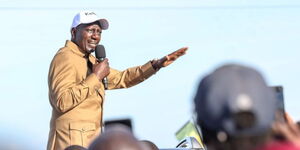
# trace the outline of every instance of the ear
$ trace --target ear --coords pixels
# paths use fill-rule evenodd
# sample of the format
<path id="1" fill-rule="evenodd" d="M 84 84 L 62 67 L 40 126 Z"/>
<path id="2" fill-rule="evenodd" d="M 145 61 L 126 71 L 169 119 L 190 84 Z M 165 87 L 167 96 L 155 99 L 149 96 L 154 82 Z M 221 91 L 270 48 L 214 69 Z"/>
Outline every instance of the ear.
<path id="1" fill-rule="evenodd" d="M 74 28 L 72 28 L 71 31 L 71 40 L 74 40 L 75 38 L 76 33 L 76 29 Z"/>

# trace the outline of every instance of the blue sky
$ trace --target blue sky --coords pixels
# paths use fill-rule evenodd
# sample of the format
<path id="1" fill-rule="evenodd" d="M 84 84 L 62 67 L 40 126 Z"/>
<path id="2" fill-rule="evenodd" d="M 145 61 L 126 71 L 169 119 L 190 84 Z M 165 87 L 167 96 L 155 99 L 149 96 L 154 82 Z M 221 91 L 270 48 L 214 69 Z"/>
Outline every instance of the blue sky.
<path id="1" fill-rule="evenodd" d="M 48 101 L 47 76 L 50 61 L 58 49 L 63 46 L 66 40 L 70 38 L 70 28 L 72 19 L 77 12 L 87 9 L 93 11 L 110 22 L 110 28 L 103 32 L 101 43 L 106 47 L 106 51 L 111 67 L 121 70 L 129 67 L 143 64 L 154 58 L 159 58 L 183 46 L 189 46 L 188 53 L 170 66 L 161 70 L 150 79 L 134 87 L 127 89 L 107 91 L 104 112 L 105 119 L 109 120 L 129 117 L 133 120 L 134 132 L 139 139 L 146 139 L 152 141 L 162 148 L 174 147 L 177 143 L 174 134 L 191 116 L 193 112 L 193 97 L 198 83 L 203 76 L 224 63 L 240 63 L 254 67 L 261 71 L 270 85 L 284 85 L 286 111 L 296 120 L 300 120 L 299 101 L 300 97 L 298 93 L 300 70 L 298 69 L 300 56 L 299 48 L 300 38 L 300 2 L 291 0 L 250 0 L 183 0 L 154 0 L 150 1 L 142 0 L 135 0 L 123 1 L 119 0 L 77 1 L 40 1 L 2 0 L 0 8 L 1 27 L 0 64 L 1 73 L 0 88 L 1 94 L 0 119 L 1 135 L 8 135 L 12 138 L 20 139 L 35 149 L 44 149 L 47 141 L 51 108 Z"/>

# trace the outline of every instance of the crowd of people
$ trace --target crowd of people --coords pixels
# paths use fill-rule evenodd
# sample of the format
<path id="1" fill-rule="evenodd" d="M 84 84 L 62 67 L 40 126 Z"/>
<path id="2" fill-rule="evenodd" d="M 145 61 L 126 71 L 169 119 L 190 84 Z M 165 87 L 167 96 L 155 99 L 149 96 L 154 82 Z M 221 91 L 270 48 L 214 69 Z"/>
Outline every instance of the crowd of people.
<path id="1" fill-rule="evenodd" d="M 159 150 L 157 146 L 152 142 L 147 140 L 138 140 L 133 134 L 131 130 L 128 126 L 120 124 L 113 124 L 115 125 L 110 125 L 106 127 L 105 132 L 98 137 L 90 144 L 88 148 L 86 148 L 82 146 L 76 145 L 72 145 L 66 148 L 65 150 Z"/>
<path id="2" fill-rule="evenodd" d="M 108 59 L 105 56 L 100 59 L 94 57 L 91 53 L 96 50 L 101 38 L 102 30 L 108 29 L 108 21 L 105 19 L 100 19 L 94 12 L 87 11 L 78 13 L 74 18 L 71 28 L 71 40 L 67 40 L 65 46 L 60 49 L 54 57 L 51 63 L 48 76 L 49 90 L 49 100 L 52 107 L 52 115 L 47 150 L 82 150 L 86 149 L 93 150 L 158 150 L 157 146 L 150 141 L 145 140 L 143 141 L 138 140 L 128 128 L 121 125 L 113 125 L 102 131 L 103 103 L 105 99 L 105 90 L 124 88 L 133 86 L 142 82 L 154 74 L 162 68 L 167 66 L 186 53 L 187 47 L 180 48 L 172 53 L 161 58 L 152 60 L 143 65 L 120 71 L 110 68 Z M 278 117 L 278 103 L 274 91 L 271 90 L 263 77 L 257 70 L 249 67 L 237 64 L 228 64 L 218 68 L 213 72 L 204 77 L 200 83 L 194 99 L 195 111 L 197 115 L 197 124 L 201 129 L 202 139 L 206 150 L 274 150 L 278 149 L 287 150 L 300 150 L 300 132 L 299 128 L 286 113 Z M 102 84 L 106 79 L 108 79 L 108 83 Z"/>
<path id="3" fill-rule="evenodd" d="M 256 70 L 246 66 L 235 64 L 228 64 L 218 68 L 214 71 L 203 78 L 198 87 L 194 100 L 195 111 L 197 115 L 197 125 L 201 128 L 202 138 L 206 150 L 300 150 L 300 128 L 286 112 L 284 115 L 284 120 L 276 116 L 278 108 L 278 101 L 273 90 L 270 89 L 262 75 Z M 65 149 L 67 150 L 126 150 L 158 150 L 158 147 L 150 141 L 140 141 L 136 138 L 128 127 L 116 124 L 108 126 L 102 134 L 94 140 L 88 148 L 77 146 L 72 146 Z"/>

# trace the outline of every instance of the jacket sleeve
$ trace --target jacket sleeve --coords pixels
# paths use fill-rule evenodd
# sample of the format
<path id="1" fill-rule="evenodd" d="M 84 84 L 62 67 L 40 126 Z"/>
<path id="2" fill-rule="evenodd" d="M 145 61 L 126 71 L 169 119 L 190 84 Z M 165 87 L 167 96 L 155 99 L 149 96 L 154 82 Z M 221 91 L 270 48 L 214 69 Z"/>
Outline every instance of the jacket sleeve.
<path id="1" fill-rule="evenodd" d="M 151 62 L 150 61 L 145 64 L 144 65 L 135 67 L 129 68 L 123 71 L 120 71 L 113 69 L 110 70 L 110 73 L 108 77 L 108 89 L 115 89 L 124 88 L 128 88 L 142 82 L 151 76 L 156 73 L 156 72 L 152 66 Z"/>
<path id="2" fill-rule="evenodd" d="M 95 74 L 91 74 L 81 81 L 76 80 L 76 68 L 71 58 L 63 55 L 61 56 L 59 55 L 55 57 L 50 67 L 48 80 L 49 88 L 49 93 L 51 105 L 59 112 L 63 113 L 75 107 L 79 104 L 97 91 L 94 89 L 99 89 L 103 87 L 97 78 Z"/>

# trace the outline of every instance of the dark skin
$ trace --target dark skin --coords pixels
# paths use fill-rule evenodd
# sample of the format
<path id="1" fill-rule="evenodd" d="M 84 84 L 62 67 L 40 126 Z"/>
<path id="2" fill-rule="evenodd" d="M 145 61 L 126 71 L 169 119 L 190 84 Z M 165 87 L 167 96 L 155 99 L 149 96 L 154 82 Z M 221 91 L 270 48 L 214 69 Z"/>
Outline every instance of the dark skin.
<path id="1" fill-rule="evenodd" d="M 188 49 L 188 47 L 185 47 L 181 48 L 173 52 L 172 53 L 165 56 L 160 59 L 156 60 L 157 61 L 154 61 L 152 65 L 155 66 L 157 66 L 157 69 L 159 69 L 163 67 L 165 67 L 169 65 L 179 58 L 180 57 L 184 55 Z"/>
<path id="2" fill-rule="evenodd" d="M 72 42 L 73 42 L 82 50 L 87 53 L 90 53 L 94 51 L 96 47 L 99 43 L 101 39 L 101 36 L 102 30 L 98 24 L 96 23 L 92 23 L 90 24 L 82 24 L 77 27 L 72 29 L 71 31 L 72 37 Z M 107 76 L 110 72 L 108 60 L 106 57 L 103 61 L 99 62 L 94 65 L 92 70 L 93 72 L 97 77 L 99 81 L 102 81 L 103 78 Z"/>
<path id="3" fill-rule="evenodd" d="M 101 35 L 102 31 L 98 23 L 94 22 L 95 23 L 86 24 L 82 24 L 77 27 L 72 29 L 71 31 L 72 37 L 71 41 L 78 45 L 80 49 L 87 53 L 91 53 L 96 47 L 99 43 L 101 39 Z M 183 47 L 166 56 L 165 56 L 160 59 L 154 60 L 152 61 L 152 65 L 154 69 L 158 70 L 163 67 L 165 67 L 169 65 L 175 61 L 178 58 L 185 54 L 188 48 L 189 47 Z M 105 58 L 104 61 L 99 62 L 94 65 L 93 68 L 93 72 L 97 77 L 100 82 L 103 78 L 109 75 L 110 72 L 108 60 L 109 59 Z"/>

